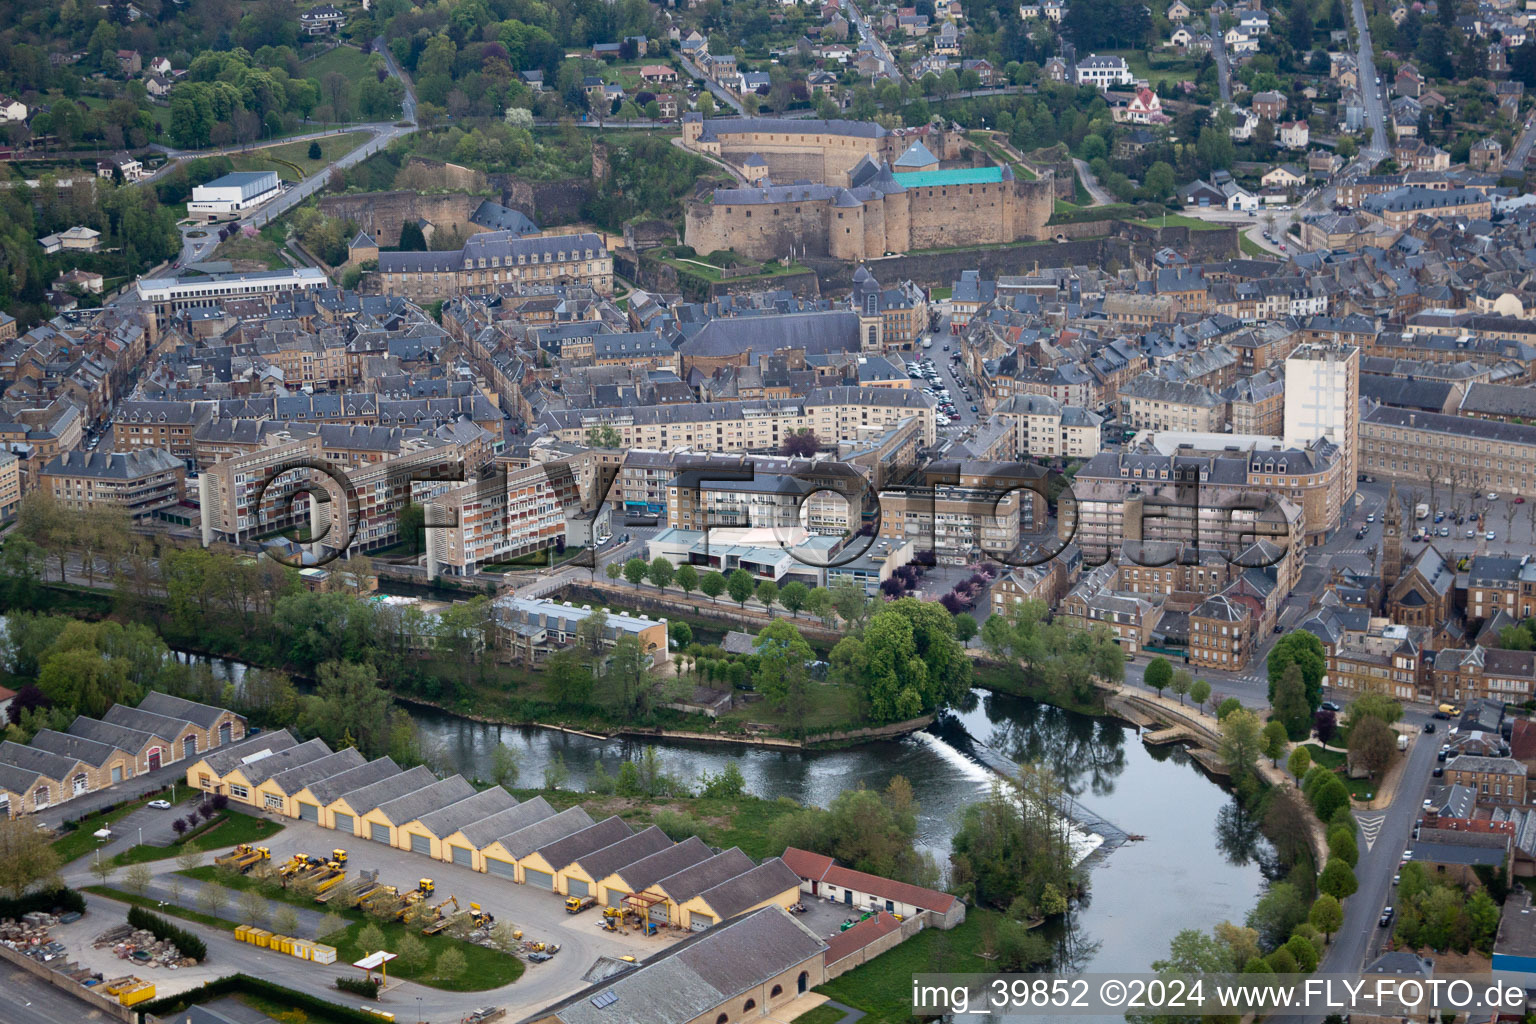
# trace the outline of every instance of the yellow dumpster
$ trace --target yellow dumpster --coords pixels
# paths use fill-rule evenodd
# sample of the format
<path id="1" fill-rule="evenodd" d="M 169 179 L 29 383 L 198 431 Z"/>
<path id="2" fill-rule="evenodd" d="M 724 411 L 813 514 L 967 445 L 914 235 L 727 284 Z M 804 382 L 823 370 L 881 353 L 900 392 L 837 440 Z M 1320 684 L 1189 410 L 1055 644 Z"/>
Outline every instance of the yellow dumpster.
<path id="1" fill-rule="evenodd" d="M 251 935 L 251 943 L 261 948 L 268 948 L 272 933 L 263 929 L 253 929 Z"/>
<path id="2" fill-rule="evenodd" d="M 103 989 L 107 994 L 115 996 L 144 982 L 135 976 L 126 976 L 110 980 L 104 984 Z"/>
<path id="3" fill-rule="evenodd" d="M 139 985 L 120 993 L 118 997 L 121 1005 L 130 1006 L 151 1000 L 155 997 L 155 984 L 148 982 L 141 982 Z"/>
<path id="4" fill-rule="evenodd" d="M 336 961 L 337 952 L 335 948 L 327 945 L 317 943 L 314 945 L 312 958 L 314 962 L 322 964 L 334 964 Z"/>
<path id="5" fill-rule="evenodd" d="M 292 951 L 292 941 L 291 937 L 280 935 L 274 935 L 270 945 L 274 949 L 281 954 L 291 955 Z"/>
<path id="6" fill-rule="evenodd" d="M 251 929 L 249 925 L 240 925 L 235 930 L 234 935 L 238 942 L 248 942 L 248 935 Z"/>

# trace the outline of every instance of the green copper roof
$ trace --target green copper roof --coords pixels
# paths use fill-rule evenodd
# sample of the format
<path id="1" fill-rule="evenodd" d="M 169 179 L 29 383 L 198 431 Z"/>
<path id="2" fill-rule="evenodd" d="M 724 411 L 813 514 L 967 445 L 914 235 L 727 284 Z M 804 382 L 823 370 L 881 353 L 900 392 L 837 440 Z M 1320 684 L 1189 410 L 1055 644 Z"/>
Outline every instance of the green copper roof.
<path id="1" fill-rule="evenodd" d="M 963 168 L 894 174 L 896 181 L 906 188 L 974 184 L 999 183 L 1003 181 L 1001 167 Z"/>

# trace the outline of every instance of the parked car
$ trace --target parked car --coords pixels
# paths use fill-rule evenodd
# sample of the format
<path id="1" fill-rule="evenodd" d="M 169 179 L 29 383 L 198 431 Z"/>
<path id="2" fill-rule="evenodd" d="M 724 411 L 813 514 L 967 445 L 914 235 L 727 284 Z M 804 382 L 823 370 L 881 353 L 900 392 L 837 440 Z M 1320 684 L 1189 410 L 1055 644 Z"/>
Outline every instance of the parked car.
<path id="1" fill-rule="evenodd" d="M 1395 915 L 1395 909 L 1388 905 L 1384 910 L 1379 921 L 1379 927 L 1388 927 L 1391 923 Z"/>
<path id="2" fill-rule="evenodd" d="M 1435 722 L 1431 721 L 1425 723 L 1423 730 L 1426 733 L 1436 733 L 1436 727 Z"/>
<path id="3" fill-rule="evenodd" d="M 1343 710 L 1342 706 L 1331 700 L 1327 700 L 1320 703 L 1321 709 L 1337 713 Z"/>
<path id="4" fill-rule="evenodd" d="M 1495 532 L 1490 530 L 1484 534 L 1484 539 L 1488 541 L 1492 541 L 1496 540 L 1496 536 Z"/>
<path id="5" fill-rule="evenodd" d="M 170 802 L 162 799 L 159 799 L 148 802 L 147 806 L 154 809 L 165 810 L 172 808 Z"/>

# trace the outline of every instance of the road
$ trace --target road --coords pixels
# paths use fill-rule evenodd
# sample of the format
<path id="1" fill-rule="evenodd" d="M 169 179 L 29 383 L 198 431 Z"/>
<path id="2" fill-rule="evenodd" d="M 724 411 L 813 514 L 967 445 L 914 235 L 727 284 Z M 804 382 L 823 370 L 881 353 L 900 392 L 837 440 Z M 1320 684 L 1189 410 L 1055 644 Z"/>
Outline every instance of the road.
<path id="1" fill-rule="evenodd" d="M 1367 121 L 1371 129 L 1371 142 L 1361 149 L 1357 159 L 1345 173 L 1368 174 L 1376 163 L 1386 158 L 1388 154 L 1384 114 L 1384 104 L 1367 19 L 1362 0 L 1352 0 L 1350 10 L 1359 41 L 1357 59 L 1360 85 Z"/>
<path id="2" fill-rule="evenodd" d="M 1536 141 L 1536 115 L 1532 115 L 1511 150 L 1503 173 L 1507 176 L 1524 177 L 1525 167 L 1531 153 L 1533 145 Z"/>
<path id="3" fill-rule="evenodd" d="M 868 42 L 878 58 L 883 62 L 882 70 L 900 80 L 906 79 L 893 55 L 884 42 L 880 40 L 866 17 L 856 4 L 850 0 L 845 5 L 845 12 L 850 20 L 858 29 L 863 40 Z"/>
<path id="4" fill-rule="evenodd" d="M 1231 73 L 1229 60 L 1225 52 L 1223 37 L 1218 11 L 1212 10 L 1209 17 L 1212 46 L 1212 53 L 1218 68 L 1218 80 L 1220 97 L 1223 102 L 1231 102 Z"/>
<path id="5" fill-rule="evenodd" d="M 400 80 L 404 88 L 401 120 L 397 122 L 360 125 L 350 130 L 367 130 L 371 139 L 337 159 L 325 168 L 315 171 L 245 217 L 232 223 L 235 228 L 261 228 L 327 186 L 332 170 L 354 166 L 398 139 L 416 131 L 416 99 L 412 82 L 402 72 L 382 38 L 374 39 L 374 48 L 383 57 L 389 74 Z M 207 260 L 219 245 L 217 229 L 223 225 L 195 225 L 182 228 L 183 244 L 181 264 Z M 202 237 L 192 237 L 201 232 Z"/>
<path id="6" fill-rule="evenodd" d="M 1114 198 L 1100 185 L 1087 162 L 1078 158 L 1072 158 L 1072 162 L 1080 180 L 1092 199 L 1091 205 L 1105 205 L 1114 202 Z"/>
<path id="7" fill-rule="evenodd" d="M 1384 810 L 1355 811 L 1360 855 L 1355 871 L 1359 889 L 1344 902 L 1344 922 L 1325 954 L 1318 973 L 1356 974 L 1366 962 L 1379 954 L 1389 932 L 1378 924 L 1384 906 L 1394 902 L 1392 881 L 1419 815 L 1439 746 L 1440 735 L 1418 732 L 1391 805 Z M 1411 712 L 1404 718 L 1419 730 L 1428 717 L 1425 712 Z M 1323 1019 L 1321 1014 L 1307 1020 L 1312 1024 Z"/>
<path id="8" fill-rule="evenodd" d="M 115 1021 L 109 1015 L 69 995 L 67 991 L 55 987 L 10 964 L 0 965 L 0 987 L 5 990 L 5 1021 L 9 1024 L 76 1024 Z"/>
<path id="9" fill-rule="evenodd" d="M 1252 217 L 1247 213 L 1219 208 L 1191 208 L 1182 211 L 1183 215 L 1214 223 L 1235 225 L 1254 244 L 1268 253 L 1284 258 L 1287 253 L 1279 248 L 1279 242 L 1270 242 L 1263 237 L 1265 231 L 1272 229 L 1277 238 L 1281 237 L 1289 223 L 1290 213 L 1286 211 L 1260 211 Z"/>
<path id="10" fill-rule="evenodd" d="M 720 86 L 707 76 L 688 58 L 679 53 L 678 58 L 685 72 L 696 81 L 701 82 L 716 100 L 724 103 L 738 114 L 745 115 L 745 110 L 739 99 L 729 91 Z"/>

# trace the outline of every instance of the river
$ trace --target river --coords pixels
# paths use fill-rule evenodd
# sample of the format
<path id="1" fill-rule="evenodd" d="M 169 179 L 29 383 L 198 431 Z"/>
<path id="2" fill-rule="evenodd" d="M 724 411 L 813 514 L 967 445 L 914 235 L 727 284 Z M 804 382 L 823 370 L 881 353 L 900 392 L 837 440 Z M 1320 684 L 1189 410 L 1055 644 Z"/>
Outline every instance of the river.
<path id="1" fill-rule="evenodd" d="M 944 867 L 960 809 L 983 796 L 998 772 L 1017 762 L 1036 761 L 1053 767 L 1073 802 L 1072 816 L 1107 839 L 1090 858 L 1090 892 L 1064 923 L 1051 926 L 1062 970 L 1142 971 L 1167 952 L 1169 939 L 1181 928 L 1208 929 L 1223 920 L 1242 921 L 1265 885 L 1260 863 L 1270 847 L 1233 798 L 1177 746 L 1146 747 L 1133 727 L 1108 718 L 1093 718 L 1021 698 L 975 691 L 966 707 L 946 714 L 932 729 L 899 739 L 825 752 L 795 752 L 721 744 L 594 739 L 541 728 L 489 725 L 413 706 L 425 749 L 468 778 L 491 778 L 494 748 L 501 743 L 516 752 L 520 785 L 537 786 L 558 754 L 569 774 L 566 788 L 582 790 L 598 762 L 614 776 L 623 760 L 652 745 L 664 770 L 691 783 L 735 760 L 752 795 L 826 806 L 847 787 L 883 788 L 896 774 L 909 779 L 919 806 L 919 841 Z M 246 666 L 213 658 L 214 675 L 239 682 Z"/>

